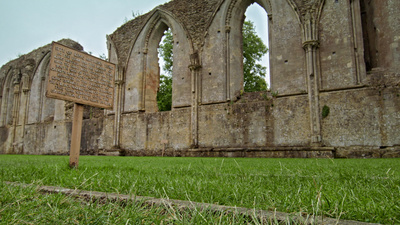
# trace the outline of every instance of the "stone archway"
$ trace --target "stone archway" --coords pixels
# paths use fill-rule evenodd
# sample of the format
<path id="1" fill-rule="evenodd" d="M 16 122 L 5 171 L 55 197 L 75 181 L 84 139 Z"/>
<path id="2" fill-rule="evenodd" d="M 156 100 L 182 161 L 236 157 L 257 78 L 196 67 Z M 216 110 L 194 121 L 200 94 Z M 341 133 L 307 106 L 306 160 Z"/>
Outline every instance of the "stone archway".
<path id="1" fill-rule="evenodd" d="M 167 13 L 160 10 L 156 10 L 145 24 L 133 45 L 128 61 L 126 72 L 125 85 L 124 112 L 140 111 L 153 112 L 158 112 L 156 97 L 159 84 L 160 69 L 158 61 L 158 53 L 157 49 L 165 30 L 171 28 L 173 34 L 174 42 L 173 50 L 174 54 L 174 64 L 172 77 L 173 81 L 173 93 L 172 108 L 177 108 L 191 105 L 191 75 L 189 67 L 190 63 L 190 55 L 193 48 L 189 35 L 183 27 L 180 22 Z"/>

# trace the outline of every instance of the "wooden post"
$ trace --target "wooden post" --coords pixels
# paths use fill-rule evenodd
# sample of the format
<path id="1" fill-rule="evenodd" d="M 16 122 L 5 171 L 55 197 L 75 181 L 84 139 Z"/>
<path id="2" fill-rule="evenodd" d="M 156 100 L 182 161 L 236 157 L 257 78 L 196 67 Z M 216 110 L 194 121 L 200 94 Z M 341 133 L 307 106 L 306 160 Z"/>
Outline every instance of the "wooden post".
<path id="1" fill-rule="evenodd" d="M 80 152 L 81 138 L 82 126 L 83 112 L 84 106 L 80 104 L 76 103 L 74 105 L 73 120 L 72 129 L 71 140 L 70 155 L 70 159 L 69 166 L 72 168 L 78 168 L 79 158 Z"/>
<path id="2" fill-rule="evenodd" d="M 69 166 L 73 168 L 78 168 L 81 141 L 83 110 L 85 105 L 107 109 L 113 109 L 114 95 L 115 64 L 102 60 L 87 54 L 65 46 L 53 41 L 52 46 L 49 68 L 49 73 L 47 81 L 46 97 L 73 102 L 75 103 L 74 108 L 70 152 L 70 159 Z M 80 82 L 72 82 L 73 85 L 71 85 L 70 77 L 79 77 L 83 80 Z M 68 70 L 68 66 L 73 61 L 77 70 Z M 57 64 L 64 60 L 65 67 L 61 67 Z M 92 73 L 87 73 L 87 70 L 95 71 Z M 92 62 L 88 64 L 84 62 Z M 77 93 L 76 89 L 80 90 Z M 98 67 L 102 68 L 100 71 Z M 91 90 L 89 94 L 88 90 Z M 63 75 L 68 74 L 68 76 Z"/>

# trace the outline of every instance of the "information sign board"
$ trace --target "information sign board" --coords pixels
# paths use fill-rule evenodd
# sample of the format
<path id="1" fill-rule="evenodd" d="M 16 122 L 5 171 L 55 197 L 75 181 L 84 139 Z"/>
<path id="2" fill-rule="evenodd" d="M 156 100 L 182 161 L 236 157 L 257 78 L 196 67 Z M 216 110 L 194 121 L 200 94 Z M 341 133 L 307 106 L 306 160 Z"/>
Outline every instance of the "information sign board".
<path id="1" fill-rule="evenodd" d="M 84 105 L 88 105 L 101 108 L 109 109 L 113 109 L 114 88 L 115 64 L 105 61 L 90 55 L 70 48 L 55 42 L 53 42 L 49 68 L 49 76 L 47 86 L 46 97 L 69 101 Z"/>

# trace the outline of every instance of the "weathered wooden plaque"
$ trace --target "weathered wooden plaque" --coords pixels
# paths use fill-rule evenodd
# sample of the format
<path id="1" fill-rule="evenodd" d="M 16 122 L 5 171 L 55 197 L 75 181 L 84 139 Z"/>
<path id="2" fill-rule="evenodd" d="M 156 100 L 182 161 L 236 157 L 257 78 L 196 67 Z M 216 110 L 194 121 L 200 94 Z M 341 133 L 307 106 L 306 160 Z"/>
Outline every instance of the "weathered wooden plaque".
<path id="1" fill-rule="evenodd" d="M 115 65 L 111 63 L 82 52 L 80 52 L 55 42 L 53 42 L 50 63 L 49 76 L 47 86 L 46 97 L 70 101 L 81 104 L 108 109 L 113 109 L 114 86 Z"/>

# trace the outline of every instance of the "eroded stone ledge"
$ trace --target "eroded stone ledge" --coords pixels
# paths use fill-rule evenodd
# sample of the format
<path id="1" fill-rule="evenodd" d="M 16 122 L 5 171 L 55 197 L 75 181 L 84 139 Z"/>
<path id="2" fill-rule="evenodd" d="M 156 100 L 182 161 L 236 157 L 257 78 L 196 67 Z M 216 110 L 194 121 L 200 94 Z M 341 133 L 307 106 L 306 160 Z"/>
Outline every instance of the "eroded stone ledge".
<path id="1" fill-rule="evenodd" d="M 178 200 L 140 196 L 118 194 L 112 193 L 89 191 L 52 186 L 37 186 L 37 190 L 44 193 L 58 194 L 62 194 L 83 199 L 89 201 L 95 199 L 106 199 L 110 201 L 133 201 L 139 204 L 162 207 L 175 207 L 181 210 L 203 210 L 227 213 L 232 213 L 255 217 L 263 221 L 273 223 L 278 220 L 279 224 L 289 221 L 296 221 L 300 224 L 318 224 L 331 225 L 335 224 L 350 225 L 372 225 L 372 223 L 368 223 L 346 220 L 341 220 L 317 216 L 305 214 L 306 213 L 286 213 L 282 212 L 251 209 L 240 207 L 225 206 L 205 203 L 199 203 L 190 201 Z M 8 185 L 21 186 L 25 187 L 30 186 L 35 186 L 35 184 L 25 184 L 14 182 L 4 182 Z"/>

